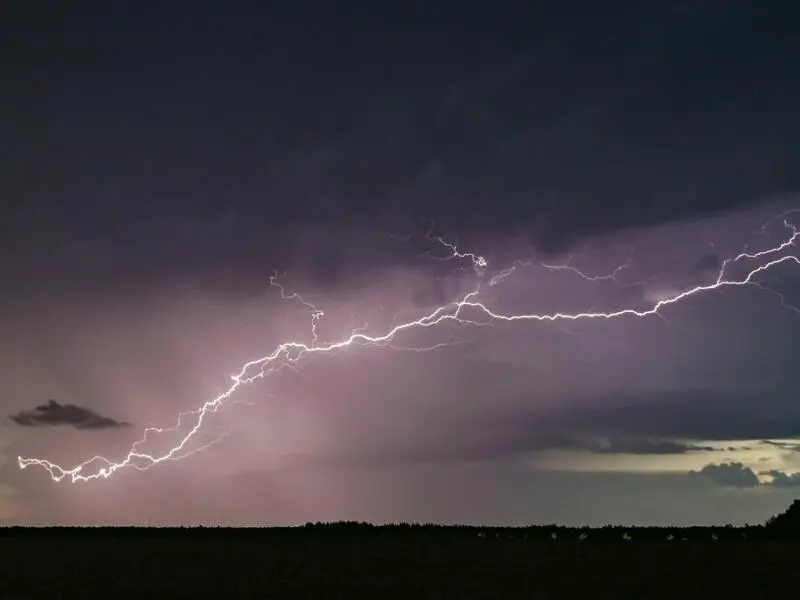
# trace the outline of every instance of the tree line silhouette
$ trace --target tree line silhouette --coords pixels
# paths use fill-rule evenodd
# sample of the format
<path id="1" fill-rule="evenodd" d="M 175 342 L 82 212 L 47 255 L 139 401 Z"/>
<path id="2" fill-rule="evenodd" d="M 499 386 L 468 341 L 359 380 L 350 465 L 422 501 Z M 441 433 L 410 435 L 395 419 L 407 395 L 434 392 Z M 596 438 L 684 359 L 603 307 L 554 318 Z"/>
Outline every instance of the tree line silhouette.
<path id="1" fill-rule="evenodd" d="M 606 525 L 602 527 L 572 527 L 553 524 L 510 527 L 465 525 L 446 525 L 427 523 L 399 523 L 378 525 L 367 522 L 348 521 L 332 522 L 310 522 L 303 525 L 278 527 L 257 526 L 251 527 L 196 526 L 162 527 L 108 526 L 73 527 L 69 526 L 42 527 L 13 526 L 0 528 L 0 537 L 73 536 L 93 536 L 170 537 L 223 535 L 227 537 L 274 536 L 286 537 L 307 536 L 331 536 L 401 538 L 405 537 L 470 538 L 488 541 L 506 540 L 529 541 L 567 541 L 588 542 L 600 540 L 641 541 L 710 541 L 800 539 L 800 500 L 795 500 L 786 511 L 771 517 L 763 524 L 739 526 L 693 526 L 683 527 Z"/>

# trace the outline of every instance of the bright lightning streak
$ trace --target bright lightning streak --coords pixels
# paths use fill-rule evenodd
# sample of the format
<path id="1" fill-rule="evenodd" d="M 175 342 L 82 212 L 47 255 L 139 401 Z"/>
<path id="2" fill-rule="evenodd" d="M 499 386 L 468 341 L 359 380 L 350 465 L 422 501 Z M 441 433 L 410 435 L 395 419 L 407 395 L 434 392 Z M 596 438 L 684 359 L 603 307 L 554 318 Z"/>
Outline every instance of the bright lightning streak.
<path id="1" fill-rule="evenodd" d="M 541 264 L 540 266 L 549 271 L 562 271 L 571 272 L 577 275 L 584 280 L 595 283 L 609 281 L 613 282 L 618 288 L 629 288 L 646 286 L 650 280 L 642 281 L 638 280 L 625 283 L 621 282 L 618 278 L 620 274 L 631 266 L 632 258 L 630 258 L 617 267 L 611 273 L 600 275 L 589 275 L 569 264 L 559 265 L 553 265 Z"/>
<path id="2" fill-rule="evenodd" d="M 289 300 L 296 300 L 311 312 L 311 323 L 312 343 L 317 344 L 317 332 L 316 328 L 319 320 L 325 313 L 312 304 L 306 301 L 297 293 L 287 294 L 283 285 L 277 282 L 277 271 L 270 277 L 269 281 L 270 285 L 279 289 L 282 299 Z"/>
<path id="3" fill-rule="evenodd" d="M 575 273 L 585 280 L 595 282 L 610 280 L 620 285 L 617 279 L 617 275 L 623 270 L 629 266 L 630 261 L 628 261 L 616 268 L 611 274 L 594 276 L 587 275 L 575 267 L 568 265 L 553 265 L 541 264 L 542 267 L 550 271 L 570 271 Z"/>
<path id="4" fill-rule="evenodd" d="M 101 456 L 95 456 L 71 468 L 65 468 L 45 459 L 17 457 L 21 469 L 36 465 L 47 470 L 53 480 L 60 481 L 66 478 L 73 482 L 109 477 L 121 469 L 129 467 L 139 470 L 146 470 L 162 462 L 182 459 L 207 448 L 225 436 L 219 435 L 198 446 L 193 442 L 200 434 L 208 415 L 235 402 L 234 396 L 241 387 L 296 365 L 305 355 L 330 353 L 354 345 L 373 345 L 393 347 L 392 342 L 401 332 L 432 327 L 448 322 L 464 325 L 488 325 L 492 321 L 503 322 L 530 321 L 547 322 L 621 318 L 626 316 L 642 318 L 659 314 L 663 308 L 711 290 L 751 285 L 778 295 L 785 307 L 797 310 L 786 304 L 781 295 L 755 281 L 756 276 L 783 263 L 800 264 L 800 259 L 794 255 L 777 256 L 797 244 L 800 232 L 784 218 L 784 226 L 792 233 L 788 239 L 777 246 L 756 252 L 744 252 L 723 262 L 714 283 L 696 286 L 657 302 L 647 310 L 624 309 L 612 312 L 594 312 L 527 314 L 507 314 L 496 312 L 478 300 L 481 280 L 488 264 L 483 256 L 460 252 L 456 246 L 438 237 L 426 236 L 449 250 L 452 254 L 439 260 L 468 260 L 479 278 L 477 286 L 458 300 L 442 305 L 421 318 L 396 324 L 380 335 L 368 335 L 361 326 L 339 341 L 323 344 L 318 342 L 316 325 L 324 313 L 296 294 L 288 294 L 274 276 L 269 280 L 272 286 L 279 288 L 282 298 L 296 300 L 311 312 L 312 342 L 289 341 L 279 345 L 270 354 L 245 363 L 237 374 L 233 375 L 230 387 L 196 409 L 179 414 L 176 425 L 168 429 L 148 427 L 123 459 L 115 462 Z M 184 429 L 184 422 L 190 418 L 192 425 L 168 451 L 158 454 L 144 452 L 141 448 L 154 435 L 174 434 Z M 559 266 L 539 265 L 550 270 L 572 271 L 583 278 L 594 281 L 613 280 L 627 263 L 606 276 L 589 276 L 569 265 Z M 761 259 L 770 259 L 752 268 L 737 279 L 726 278 L 726 273 L 732 265 Z M 488 279 L 488 286 L 495 286 L 514 273 L 519 266 L 531 266 L 532 262 L 518 261 Z M 462 316 L 468 308 L 491 321 L 479 322 Z M 409 350 L 424 351 L 451 345 L 456 342 L 446 342 Z"/>
<path id="5" fill-rule="evenodd" d="M 431 230 L 424 236 L 430 241 L 435 242 L 448 249 L 452 253 L 448 256 L 444 257 L 435 257 L 427 253 L 430 256 L 435 260 L 469 259 L 472 264 L 473 270 L 481 277 L 484 270 L 488 265 L 486 259 L 482 256 L 470 252 L 463 253 L 458 250 L 457 243 L 452 243 L 445 241 L 441 236 L 433 236 Z"/>

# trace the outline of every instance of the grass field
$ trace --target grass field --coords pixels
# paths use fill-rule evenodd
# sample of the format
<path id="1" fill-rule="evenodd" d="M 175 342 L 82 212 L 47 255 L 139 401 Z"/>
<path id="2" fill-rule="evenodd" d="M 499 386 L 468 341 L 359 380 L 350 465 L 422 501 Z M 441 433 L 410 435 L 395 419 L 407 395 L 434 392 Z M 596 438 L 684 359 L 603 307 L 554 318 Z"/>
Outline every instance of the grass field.
<path id="1" fill-rule="evenodd" d="M 277 533 L 265 530 L 246 535 L 224 532 L 185 534 L 164 532 L 154 535 L 146 532 L 115 534 L 50 533 L 46 530 L 31 534 L 0 537 L 0 599 L 95 598 L 113 599 L 132 598 L 437 598 L 669 598 L 778 597 L 796 586 L 800 543 L 787 541 L 739 540 L 662 541 L 558 540 L 412 534 L 398 535 L 355 535 L 343 533 L 293 531 Z"/>

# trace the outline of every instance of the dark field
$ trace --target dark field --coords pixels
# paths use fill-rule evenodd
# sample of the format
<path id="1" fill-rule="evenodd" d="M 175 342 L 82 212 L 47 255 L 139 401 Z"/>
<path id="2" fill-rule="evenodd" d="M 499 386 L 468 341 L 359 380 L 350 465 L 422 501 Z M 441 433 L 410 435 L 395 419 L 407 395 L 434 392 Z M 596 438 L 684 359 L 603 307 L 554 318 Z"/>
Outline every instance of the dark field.
<path id="1" fill-rule="evenodd" d="M 70 530 L 8 531 L 1 536 L 0 598 L 33 599 L 60 598 L 348 598 L 649 598 L 776 597 L 795 587 L 800 558 L 800 542 L 735 537 L 734 531 L 716 541 L 705 535 L 688 540 L 645 539 L 625 541 L 614 534 L 578 541 L 574 531 L 554 541 L 542 533 L 524 538 L 521 532 L 495 534 L 486 529 L 486 537 L 478 537 L 478 530 L 460 533 L 411 531 L 401 533 L 376 530 L 369 533 L 303 530 Z"/>

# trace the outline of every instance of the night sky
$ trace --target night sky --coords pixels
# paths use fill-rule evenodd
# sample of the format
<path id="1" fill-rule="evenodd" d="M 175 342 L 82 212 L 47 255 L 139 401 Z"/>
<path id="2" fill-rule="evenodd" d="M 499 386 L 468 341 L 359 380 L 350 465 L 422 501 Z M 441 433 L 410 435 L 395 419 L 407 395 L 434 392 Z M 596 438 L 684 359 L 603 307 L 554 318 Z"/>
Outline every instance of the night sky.
<path id="1" fill-rule="evenodd" d="M 742 251 L 754 254 L 792 239 L 793 225 L 800 227 L 800 15 L 790 2 L 198 2 L 168 9 L 161 2 L 79 2 L 56 8 L 14 3 L 0 9 L 2 110 L 0 110 L 0 522 L 8 524 L 298 524 L 309 520 L 433 521 L 438 523 L 701 524 L 761 522 L 800 495 L 800 252 L 795 246 L 729 264 Z M 330 352 L 280 355 L 274 373 L 242 387 L 199 422 L 197 411 L 183 416 L 179 430 L 146 433 L 145 428 L 173 428 L 179 416 L 224 393 L 245 363 L 272 353 L 281 343 L 335 344 L 357 331 L 380 336 L 479 290 L 456 320 L 403 330 L 380 346 L 355 343 Z M 55 482 L 41 466 L 19 469 L 18 456 L 44 458 L 68 470 L 97 455 L 122 462 L 131 449 L 161 457 L 197 424 L 197 432 L 174 458 L 149 464 L 141 457 L 106 479 Z M 644 312 L 660 301 L 671 301 L 655 315 L 540 321 L 494 319 L 491 315 Z M 749 285 L 728 285 L 670 300 L 699 286 L 743 280 L 758 267 L 783 261 L 754 274 Z M 79 473 L 89 476 L 108 464 L 96 460 Z"/>

